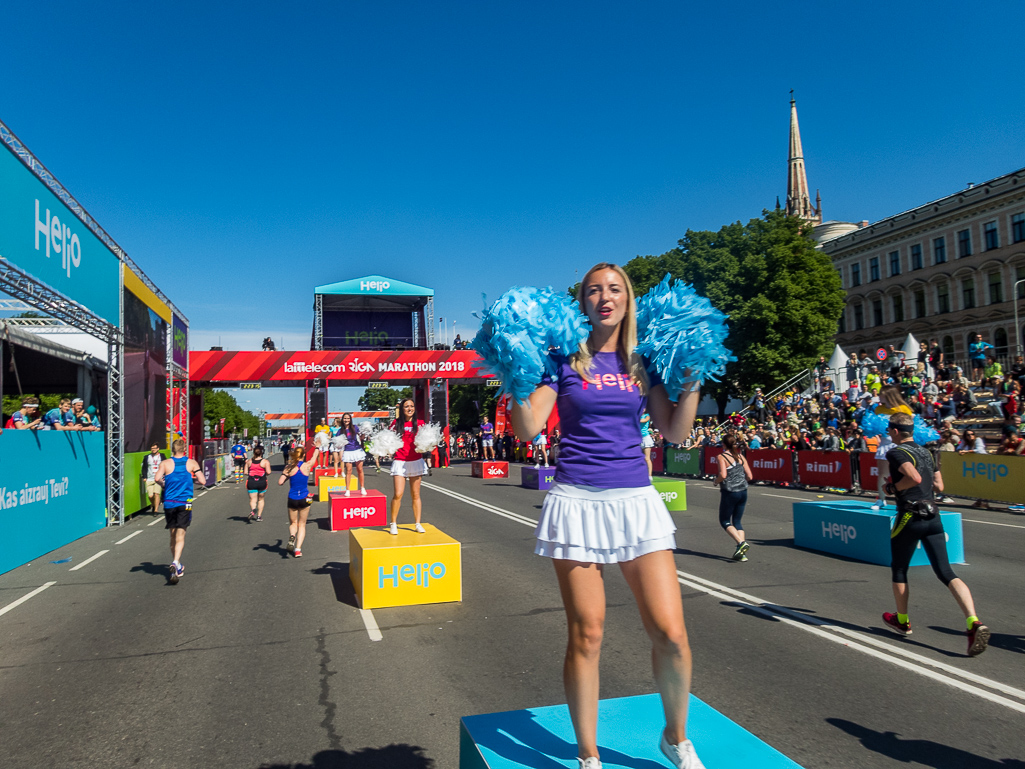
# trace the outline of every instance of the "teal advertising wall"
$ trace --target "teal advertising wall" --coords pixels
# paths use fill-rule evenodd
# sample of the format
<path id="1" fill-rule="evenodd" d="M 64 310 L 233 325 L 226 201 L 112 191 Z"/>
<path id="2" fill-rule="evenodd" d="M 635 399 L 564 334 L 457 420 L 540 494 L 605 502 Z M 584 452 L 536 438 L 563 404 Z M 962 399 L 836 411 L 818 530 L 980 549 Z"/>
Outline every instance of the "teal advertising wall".
<path id="1" fill-rule="evenodd" d="M 8 571 L 105 526 L 105 434 L 100 432 L 9 430 L 0 433 L 0 542 L 0 573 Z"/>
<path id="2" fill-rule="evenodd" d="M 5 146 L 0 146 L 0 255 L 15 266 L 92 311 L 113 325 L 120 326 L 119 296 L 121 289 L 120 266 L 118 258 Z"/>

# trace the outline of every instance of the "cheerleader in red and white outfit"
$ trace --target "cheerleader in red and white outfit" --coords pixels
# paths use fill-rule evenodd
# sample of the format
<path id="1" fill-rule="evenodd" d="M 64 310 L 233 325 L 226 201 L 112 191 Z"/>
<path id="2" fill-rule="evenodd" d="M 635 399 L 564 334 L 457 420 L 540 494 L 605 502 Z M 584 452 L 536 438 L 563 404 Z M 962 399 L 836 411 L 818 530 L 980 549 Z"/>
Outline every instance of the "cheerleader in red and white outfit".
<path id="1" fill-rule="evenodd" d="M 396 452 L 391 467 L 394 491 L 390 509 L 390 534 L 398 535 L 397 518 L 408 478 L 410 488 L 416 533 L 426 533 L 421 522 L 422 509 L 420 493 L 421 477 L 427 474 L 427 468 L 422 455 L 414 449 L 414 442 L 417 431 L 426 423 L 416 418 L 415 403 L 411 398 L 406 398 L 399 403 L 399 418 L 392 422 L 391 427 L 403 440 L 403 446 Z"/>

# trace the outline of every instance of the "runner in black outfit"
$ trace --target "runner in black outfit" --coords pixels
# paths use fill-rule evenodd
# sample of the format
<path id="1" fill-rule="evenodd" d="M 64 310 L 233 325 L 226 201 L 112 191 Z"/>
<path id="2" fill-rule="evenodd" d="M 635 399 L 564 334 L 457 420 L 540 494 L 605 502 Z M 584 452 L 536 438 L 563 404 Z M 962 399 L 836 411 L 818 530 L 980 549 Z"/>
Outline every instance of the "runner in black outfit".
<path id="1" fill-rule="evenodd" d="M 909 590 L 907 582 L 907 570 L 917 545 L 921 543 L 936 575 L 949 589 L 966 617 L 968 641 L 968 656 L 977 656 L 987 649 L 990 630 L 977 618 L 971 593 L 966 584 L 954 574 L 949 564 L 942 521 L 934 500 L 934 491 L 942 492 L 944 487 L 941 474 L 934 466 L 931 452 L 915 443 L 913 437 L 914 424 L 912 415 L 898 413 L 890 417 L 889 435 L 896 445 L 886 454 L 891 474 L 885 489 L 887 494 L 896 497 L 897 515 L 891 535 L 891 562 L 893 589 L 898 613 L 884 613 L 882 618 L 886 625 L 901 635 L 911 635 L 911 629 L 908 616 Z"/>

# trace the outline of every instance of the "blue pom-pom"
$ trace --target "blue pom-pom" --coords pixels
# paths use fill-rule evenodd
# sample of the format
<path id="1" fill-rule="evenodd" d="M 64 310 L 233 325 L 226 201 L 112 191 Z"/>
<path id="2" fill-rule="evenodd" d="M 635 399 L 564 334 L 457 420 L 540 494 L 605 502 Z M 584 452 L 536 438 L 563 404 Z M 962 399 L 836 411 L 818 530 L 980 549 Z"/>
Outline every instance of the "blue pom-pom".
<path id="1" fill-rule="evenodd" d="M 580 343 L 586 340 L 590 331 L 590 326 L 576 303 L 566 294 L 550 288 L 514 287 L 508 291 L 483 313 L 481 326 L 470 346 L 484 359 L 484 367 L 502 381 L 500 395 L 508 394 L 520 403 L 525 402 L 541 381 L 544 374 L 555 375 L 557 367 L 552 354 L 567 356 L 577 352 Z"/>
<path id="2" fill-rule="evenodd" d="M 871 437 L 878 437 L 886 434 L 889 428 L 889 415 L 881 415 L 876 413 L 871 409 L 866 409 L 861 419 L 861 428 L 866 436 Z"/>
<path id="3" fill-rule="evenodd" d="M 924 421 L 921 416 L 916 414 L 914 418 L 914 442 L 923 446 L 940 440 L 940 435 L 937 430 Z"/>
<path id="4" fill-rule="evenodd" d="M 697 294 L 692 286 L 680 280 L 670 286 L 670 278 L 668 274 L 662 281 L 637 301 L 638 344 L 636 351 L 649 361 L 649 369 L 658 373 L 671 400 L 675 402 L 685 384 L 711 379 L 715 381 L 725 372 L 726 363 L 737 360 L 723 344 L 729 333 L 725 322 L 727 316 L 715 308 L 708 299 Z"/>

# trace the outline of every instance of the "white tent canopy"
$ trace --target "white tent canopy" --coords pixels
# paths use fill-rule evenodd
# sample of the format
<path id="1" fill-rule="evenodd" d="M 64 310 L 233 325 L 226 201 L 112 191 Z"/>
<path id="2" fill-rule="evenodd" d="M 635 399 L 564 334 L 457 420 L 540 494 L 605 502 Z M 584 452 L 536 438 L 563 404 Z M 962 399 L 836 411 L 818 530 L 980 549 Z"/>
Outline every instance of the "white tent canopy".
<path id="1" fill-rule="evenodd" d="M 917 366 L 919 355 L 922 347 L 913 334 L 909 333 L 905 339 L 901 348 L 906 353 L 905 361 L 905 365 Z M 925 372 L 927 376 L 933 377 L 934 373 L 931 366 L 926 361 L 925 366 Z"/>
<path id="2" fill-rule="evenodd" d="M 827 362 L 827 373 L 823 378 L 832 380 L 836 392 L 847 388 L 846 372 L 846 364 L 849 357 L 837 343 L 831 356 Z"/>

